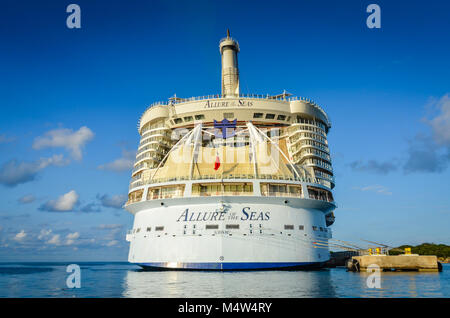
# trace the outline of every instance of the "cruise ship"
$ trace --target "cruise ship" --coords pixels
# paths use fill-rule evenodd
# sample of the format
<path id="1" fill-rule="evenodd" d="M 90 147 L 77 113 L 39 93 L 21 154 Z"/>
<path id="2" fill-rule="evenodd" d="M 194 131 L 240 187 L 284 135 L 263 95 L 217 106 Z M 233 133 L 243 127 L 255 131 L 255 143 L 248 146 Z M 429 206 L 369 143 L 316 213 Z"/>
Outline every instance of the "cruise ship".
<path id="1" fill-rule="evenodd" d="M 330 227 L 334 221 L 335 202 L 332 193 L 335 184 L 327 138 L 331 125 L 328 115 L 319 105 L 306 98 L 295 97 L 285 91 L 278 95 L 244 95 L 240 93 L 238 59 L 239 45 L 227 30 L 227 36 L 220 41 L 219 48 L 222 63 L 221 94 L 187 98 L 174 96 L 163 102 L 154 103 L 145 110 L 138 123 L 140 139 L 125 209 L 134 215 L 133 228 L 127 232 L 126 239 L 130 244 L 128 261 L 150 270 L 243 270 L 320 268 L 329 258 L 328 242 L 332 235 Z"/>

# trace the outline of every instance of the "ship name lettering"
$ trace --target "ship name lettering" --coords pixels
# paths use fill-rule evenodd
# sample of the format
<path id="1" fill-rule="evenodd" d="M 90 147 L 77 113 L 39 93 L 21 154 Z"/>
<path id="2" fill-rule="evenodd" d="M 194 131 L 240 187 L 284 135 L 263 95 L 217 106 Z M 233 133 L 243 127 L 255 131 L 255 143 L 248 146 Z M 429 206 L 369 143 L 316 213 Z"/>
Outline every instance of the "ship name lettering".
<path id="1" fill-rule="evenodd" d="M 207 100 L 205 105 L 204 108 L 211 108 L 222 107 L 226 107 L 228 106 L 228 102 L 223 102 L 215 101 L 215 102 Z"/>
<path id="2" fill-rule="evenodd" d="M 209 108 L 228 107 L 248 106 L 247 107 L 253 106 L 253 101 L 248 101 L 241 99 L 240 99 L 236 101 L 227 102 L 229 101 L 213 101 L 207 100 L 204 106 L 204 108 Z"/>
<path id="3" fill-rule="evenodd" d="M 179 217 L 176 222 L 182 221 L 186 222 L 195 221 L 223 221 L 225 218 L 226 212 L 222 211 L 223 212 L 195 212 L 189 213 L 189 209 L 187 207 Z"/>
<path id="4" fill-rule="evenodd" d="M 218 214 L 218 212 L 213 212 L 213 214 L 211 218 L 211 221 L 215 221 Z"/>
<path id="5" fill-rule="evenodd" d="M 253 211 L 249 212 L 250 208 L 251 207 L 245 207 L 242 209 L 242 213 L 244 214 L 241 218 L 242 221 L 248 220 L 252 221 L 256 221 L 260 220 L 262 221 L 269 220 L 270 218 L 270 212 L 257 212 Z"/>

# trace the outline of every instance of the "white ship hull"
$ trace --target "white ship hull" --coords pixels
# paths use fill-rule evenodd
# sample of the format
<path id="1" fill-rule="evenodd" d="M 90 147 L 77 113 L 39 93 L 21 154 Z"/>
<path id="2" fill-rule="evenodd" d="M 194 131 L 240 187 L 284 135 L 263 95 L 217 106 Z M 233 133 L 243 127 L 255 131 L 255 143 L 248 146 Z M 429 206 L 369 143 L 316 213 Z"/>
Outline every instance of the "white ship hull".
<path id="1" fill-rule="evenodd" d="M 127 237 L 130 242 L 129 261 L 148 269 L 230 270 L 271 269 L 311 267 L 319 267 L 330 258 L 328 249 L 322 247 L 331 235 L 329 231 L 325 232 L 318 230 L 326 228 L 324 212 L 317 208 L 324 208 L 324 203 L 306 199 L 246 197 L 208 197 L 202 198 L 160 200 L 156 202 L 143 202 L 134 208 L 135 217 L 133 229 L 141 229 L 136 233 L 130 233 Z"/>

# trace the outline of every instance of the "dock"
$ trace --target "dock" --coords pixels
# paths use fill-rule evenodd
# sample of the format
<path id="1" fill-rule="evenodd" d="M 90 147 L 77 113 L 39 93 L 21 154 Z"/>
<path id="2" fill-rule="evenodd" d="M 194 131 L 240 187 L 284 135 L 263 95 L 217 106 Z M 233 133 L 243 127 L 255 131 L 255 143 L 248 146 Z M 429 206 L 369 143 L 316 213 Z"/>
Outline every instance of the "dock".
<path id="1" fill-rule="evenodd" d="M 377 265 L 381 271 L 408 271 L 431 272 L 437 272 L 442 270 L 442 266 L 438 261 L 436 256 L 421 255 L 413 254 L 407 254 L 405 255 L 370 255 L 354 256 L 348 260 L 346 266 L 349 271 L 366 272 L 371 265 Z"/>

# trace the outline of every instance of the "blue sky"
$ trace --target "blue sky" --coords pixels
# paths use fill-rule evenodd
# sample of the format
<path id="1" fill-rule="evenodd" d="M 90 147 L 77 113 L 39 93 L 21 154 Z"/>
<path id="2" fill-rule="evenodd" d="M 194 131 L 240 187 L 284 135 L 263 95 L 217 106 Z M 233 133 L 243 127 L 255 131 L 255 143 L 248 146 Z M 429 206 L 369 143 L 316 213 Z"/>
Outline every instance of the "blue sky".
<path id="1" fill-rule="evenodd" d="M 132 215 L 119 208 L 127 192 L 130 175 L 129 166 L 139 141 L 136 124 L 148 104 L 174 95 L 190 97 L 220 92 L 220 58 L 218 42 L 229 28 L 242 47 L 239 57 L 242 93 L 276 94 L 286 90 L 296 95 L 311 98 L 326 109 L 333 121 L 329 141 L 336 178 L 335 197 L 339 206 L 333 231 L 336 238 L 360 243 L 361 238 L 391 244 L 432 242 L 450 244 L 450 198 L 449 194 L 450 130 L 450 4 L 445 1 L 229 1 L 223 2 L 187 1 L 2 1 L 0 13 L 0 182 L 0 260 L 126 260 L 128 248 L 124 233 L 132 226 Z M 81 8 L 81 29 L 67 29 L 66 5 L 77 2 Z M 368 29 L 366 8 L 372 2 L 381 6 L 381 29 Z"/>

